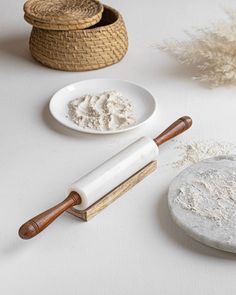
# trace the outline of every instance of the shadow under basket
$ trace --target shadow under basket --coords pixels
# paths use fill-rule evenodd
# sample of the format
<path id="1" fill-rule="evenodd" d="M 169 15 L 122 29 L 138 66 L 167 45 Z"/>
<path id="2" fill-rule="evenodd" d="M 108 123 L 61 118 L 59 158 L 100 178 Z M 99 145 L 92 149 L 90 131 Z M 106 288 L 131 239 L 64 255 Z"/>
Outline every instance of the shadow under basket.
<path id="1" fill-rule="evenodd" d="M 126 53 L 128 48 L 128 38 L 127 33 L 123 19 L 119 12 L 112 8 L 104 5 L 104 10 L 100 22 L 89 28 L 81 30 L 65 30 L 61 31 L 55 30 L 49 30 L 33 27 L 30 39 L 30 50 L 33 57 L 41 63 L 49 67 L 56 69 L 68 71 L 82 71 L 99 69 L 116 63 L 122 59 Z"/>

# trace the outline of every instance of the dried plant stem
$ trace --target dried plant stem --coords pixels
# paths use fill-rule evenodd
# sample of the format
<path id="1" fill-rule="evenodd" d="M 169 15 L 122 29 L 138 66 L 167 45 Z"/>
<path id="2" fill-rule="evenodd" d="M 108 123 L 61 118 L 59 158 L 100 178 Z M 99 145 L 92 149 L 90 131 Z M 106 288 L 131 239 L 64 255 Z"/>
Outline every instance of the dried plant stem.
<path id="1" fill-rule="evenodd" d="M 228 19 L 217 23 L 211 26 L 211 28 L 199 29 L 193 33 L 187 32 L 186 34 L 188 38 L 186 41 L 176 41 L 176 40 L 164 42 L 164 44 L 158 46 L 159 49 L 172 55 L 182 64 L 191 65 L 195 66 L 198 74 L 193 78 L 198 80 L 207 82 L 214 87 L 224 85 L 236 85 L 236 12 L 227 11 Z"/>

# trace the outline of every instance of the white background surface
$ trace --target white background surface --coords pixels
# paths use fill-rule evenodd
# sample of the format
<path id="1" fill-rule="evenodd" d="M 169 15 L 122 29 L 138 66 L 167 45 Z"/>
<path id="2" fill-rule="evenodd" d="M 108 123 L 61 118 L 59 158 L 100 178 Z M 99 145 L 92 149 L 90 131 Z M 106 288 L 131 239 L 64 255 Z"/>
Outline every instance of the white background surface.
<path id="1" fill-rule="evenodd" d="M 102 70 L 84 73 L 68 73 L 48 69 L 33 61 L 29 53 L 27 44 L 31 27 L 23 21 L 22 0 L 1 0 L 0 5 L 0 101 L 0 132 L 1 136 L 0 151 L 0 192 L 1 196 L 0 215 L 0 293 L 6 295 L 55 294 L 59 295 L 70 294 L 98 295 L 107 294 L 119 295 L 126 294 L 234 294 L 236 290 L 236 256 L 206 247 L 188 237 L 174 224 L 170 218 L 167 206 L 167 191 L 169 183 L 178 172 L 165 163 L 176 158 L 175 143 L 171 142 L 161 148 L 159 170 L 99 215 L 88 223 L 81 222 L 72 216 L 65 214 L 42 234 L 32 240 L 24 241 L 17 237 L 18 226 L 29 218 L 61 200 L 68 185 L 84 173 L 120 149 L 144 134 L 154 136 L 175 119 L 184 114 L 192 115 L 194 122 L 194 128 L 181 138 L 187 140 L 210 139 L 236 142 L 235 124 L 236 88 L 222 88 L 211 90 L 190 79 L 190 72 L 150 45 L 171 37 L 182 38 L 183 30 L 195 26 L 203 26 L 220 17 L 224 17 L 221 7 L 227 4 L 232 6 L 234 1 L 192 0 L 106 1 L 121 11 L 126 21 L 130 42 L 129 52 L 121 63 Z M 105 77 L 131 80 L 148 88 L 159 102 L 159 115 L 147 126 L 129 133 L 109 136 L 92 136 L 69 131 L 53 121 L 48 112 L 48 101 L 54 92 L 67 84 L 84 79 L 98 77 Z"/>

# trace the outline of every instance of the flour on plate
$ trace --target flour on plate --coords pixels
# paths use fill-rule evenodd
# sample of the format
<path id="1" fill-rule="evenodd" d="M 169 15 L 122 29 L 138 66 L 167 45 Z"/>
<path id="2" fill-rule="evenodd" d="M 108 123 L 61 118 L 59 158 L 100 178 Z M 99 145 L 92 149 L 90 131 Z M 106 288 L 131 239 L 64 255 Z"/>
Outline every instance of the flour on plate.
<path id="1" fill-rule="evenodd" d="M 133 107 L 129 99 L 125 97 L 120 93 L 116 91 L 108 91 L 95 95 L 91 94 L 87 94 L 73 100 L 68 103 L 68 115 L 69 119 L 73 121 L 77 125 L 83 128 L 87 128 L 100 131 L 104 131 L 122 129 L 128 127 L 136 122 Z"/>

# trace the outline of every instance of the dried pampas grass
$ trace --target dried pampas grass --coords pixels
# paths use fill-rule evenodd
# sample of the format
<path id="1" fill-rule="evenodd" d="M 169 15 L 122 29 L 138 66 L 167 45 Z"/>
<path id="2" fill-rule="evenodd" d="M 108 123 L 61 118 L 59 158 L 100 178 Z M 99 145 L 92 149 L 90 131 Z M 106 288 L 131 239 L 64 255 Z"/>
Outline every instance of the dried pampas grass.
<path id="1" fill-rule="evenodd" d="M 226 11 L 228 18 L 226 21 L 222 21 L 213 25 L 209 28 L 196 30 L 194 33 L 186 33 L 188 37 L 188 40 L 179 42 L 174 40 L 175 41 L 166 42 L 162 45 L 158 45 L 158 48 L 168 53 L 177 58 L 180 63 L 195 66 L 197 71 L 196 77 L 192 77 L 195 79 L 208 82 L 213 87 L 224 85 L 236 85 L 236 12 Z"/>

